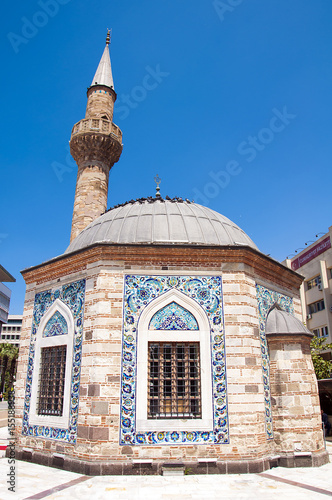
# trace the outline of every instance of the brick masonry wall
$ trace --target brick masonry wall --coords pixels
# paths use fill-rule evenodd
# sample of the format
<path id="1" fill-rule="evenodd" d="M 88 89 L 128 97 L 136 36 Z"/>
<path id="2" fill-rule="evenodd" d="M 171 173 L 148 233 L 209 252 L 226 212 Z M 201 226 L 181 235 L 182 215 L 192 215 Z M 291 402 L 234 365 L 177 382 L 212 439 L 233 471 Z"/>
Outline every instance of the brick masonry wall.
<path id="1" fill-rule="evenodd" d="M 121 462 L 138 459 L 180 460 L 189 461 L 216 458 L 223 460 L 241 460 L 262 458 L 275 453 L 275 442 L 266 440 L 265 428 L 264 403 L 255 281 L 257 277 L 282 293 L 291 293 L 295 298 L 297 313 L 299 306 L 298 292 L 293 283 L 300 280 L 295 273 L 280 268 L 268 259 L 257 271 L 261 258 L 251 259 L 252 265 L 236 262 L 236 251 L 227 249 L 222 253 L 209 248 L 199 252 L 195 249 L 159 249 L 128 246 L 111 252 L 108 247 L 103 247 L 101 252 L 94 249 L 49 263 L 24 273 L 27 283 L 27 290 L 16 389 L 18 419 L 22 417 L 22 412 L 34 297 L 36 292 L 74 281 L 86 277 L 86 289 L 80 395 L 78 437 L 75 445 L 23 436 L 19 420 L 17 429 L 18 445 L 47 453 L 56 452 L 84 460 L 114 460 Z M 230 444 L 220 445 L 168 446 L 119 446 L 119 429 L 123 284 L 124 273 L 142 273 L 157 274 L 222 274 L 224 302 Z M 274 265 L 275 283 L 267 279 Z M 239 260 L 244 258 L 244 249 L 239 249 L 237 256 Z M 263 272 L 266 267 L 271 268 L 268 273 Z M 283 287 L 277 286 L 280 281 L 284 283 Z"/>
<path id="2" fill-rule="evenodd" d="M 317 383 L 310 352 L 310 337 L 302 335 L 292 336 L 288 335 L 278 336 L 269 336 L 268 342 L 270 354 L 270 365 L 271 369 L 270 376 L 272 403 L 276 449 L 278 453 L 308 452 L 319 451 L 324 449 Z"/>

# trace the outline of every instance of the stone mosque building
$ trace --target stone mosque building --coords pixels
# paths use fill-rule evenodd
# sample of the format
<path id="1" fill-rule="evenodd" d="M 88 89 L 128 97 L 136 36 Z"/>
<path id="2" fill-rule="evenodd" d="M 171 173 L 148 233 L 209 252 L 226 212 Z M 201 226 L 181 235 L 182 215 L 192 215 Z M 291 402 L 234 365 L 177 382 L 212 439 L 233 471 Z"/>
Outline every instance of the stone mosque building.
<path id="1" fill-rule="evenodd" d="M 188 469 L 193 473 L 217 473 L 260 472 L 274 466 L 318 466 L 328 461 L 323 440 L 317 385 L 309 349 L 312 334 L 301 324 L 299 288 L 303 278 L 297 273 L 262 253 L 244 231 L 224 216 L 208 208 L 181 198 L 162 198 L 158 187 L 156 196 L 129 201 L 107 210 L 108 177 L 110 169 L 119 160 L 122 150 L 122 132 L 113 122 L 113 109 L 116 98 L 110 61 L 108 36 L 102 58 L 87 94 L 86 116 L 73 126 L 70 145 L 78 170 L 70 245 L 61 256 L 22 272 L 27 285 L 16 388 L 17 458 L 86 474 L 162 474 L 168 468 Z"/>

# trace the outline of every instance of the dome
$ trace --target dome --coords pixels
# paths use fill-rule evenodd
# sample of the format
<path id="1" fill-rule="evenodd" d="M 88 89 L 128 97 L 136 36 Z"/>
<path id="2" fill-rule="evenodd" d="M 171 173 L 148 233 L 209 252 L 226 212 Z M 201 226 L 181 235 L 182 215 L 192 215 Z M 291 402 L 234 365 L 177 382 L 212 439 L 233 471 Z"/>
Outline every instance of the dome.
<path id="1" fill-rule="evenodd" d="M 289 334 L 301 335 L 301 334 L 312 336 L 314 335 L 306 328 L 302 322 L 291 314 L 287 312 L 282 310 L 276 304 L 270 311 L 267 317 L 265 331 L 266 335 Z"/>
<path id="2" fill-rule="evenodd" d="M 256 250 L 259 250 L 246 233 L 226 217 L 204 206 L 177 198 L 175 199 L 149 198 L 129 202 L 111 209 L 106 212 L 91 223 L 72 241 L 65 253 L 77 251 L 95 244 L 115 244 L 192 245 L 215 246 L 248 246 Z"/>

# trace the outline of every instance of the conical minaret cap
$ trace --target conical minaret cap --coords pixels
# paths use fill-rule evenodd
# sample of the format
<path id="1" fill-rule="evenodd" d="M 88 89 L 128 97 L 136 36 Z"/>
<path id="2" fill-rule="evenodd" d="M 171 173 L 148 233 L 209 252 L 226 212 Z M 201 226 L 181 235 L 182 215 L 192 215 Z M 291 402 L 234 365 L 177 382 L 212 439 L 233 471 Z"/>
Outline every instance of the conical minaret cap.
<path id="1" fill-rule="evenodd" d="M 112 88 L 114 91 L 114 84 L 113 80 L 109 48 L 110 34 L 108 30 L 106 41 L 106 45 L 94 77 L 92 81 L 91 86 L 99 85 L 103 85 Z"/>

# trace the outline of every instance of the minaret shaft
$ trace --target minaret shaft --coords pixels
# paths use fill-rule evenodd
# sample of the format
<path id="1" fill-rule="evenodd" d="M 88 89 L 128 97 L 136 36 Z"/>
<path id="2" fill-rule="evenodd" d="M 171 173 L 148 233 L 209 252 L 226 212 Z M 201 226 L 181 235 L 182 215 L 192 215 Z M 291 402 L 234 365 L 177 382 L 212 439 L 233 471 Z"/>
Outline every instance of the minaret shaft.
<path id="1" fill-rule="evenodd" d="M 71 241 L 89 224 L 103 213 L 104 213 L 107 207 L 107 200 L 109 173 L 109 169 L 103 165 L 90 163 L 88 166 L 82 165 L 78 168 L 74 207 L 74 215 L 72 225 Z"/>
<path id="2" fill-rule="evenodd" d="M 85 118 L 74 125 L 70 142 L 70 151 L 78 166 L 78 171 L 70 242 L 90 223 L 106 211 L 107 205 L 109 172 L 113 165 L 119 160 L 122 150 L 122 132 L 113 122 L 113 113 L 116 94 L 113 88 L 113 82 L 108 47 L 109 37 L 106 42 L 106 46 L 92 84 L 87 93 L 88 99 Z"/>

